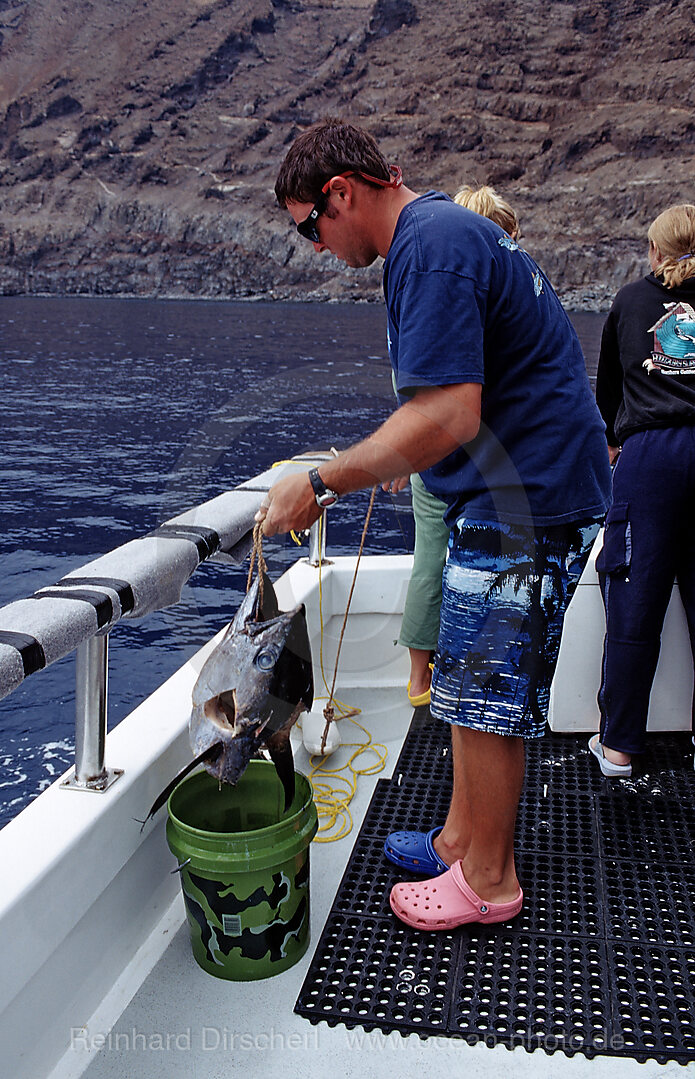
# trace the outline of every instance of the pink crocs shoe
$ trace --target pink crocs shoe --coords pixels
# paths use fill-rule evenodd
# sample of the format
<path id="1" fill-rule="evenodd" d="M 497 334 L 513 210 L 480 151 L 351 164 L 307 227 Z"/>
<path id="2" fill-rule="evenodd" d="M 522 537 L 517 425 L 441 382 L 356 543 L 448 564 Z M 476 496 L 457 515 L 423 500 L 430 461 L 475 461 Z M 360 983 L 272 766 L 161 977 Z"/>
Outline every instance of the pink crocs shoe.
<path id="1" fill-rule="evenodd" d="M 464 878 L 461 861 L 457 861 L 442 875 L 429 880 L 412 883 L 399 883 L 394 886 L 390 895 L 390 905 L 397 917 L 413 928 L 428 930 L 450 929 L 470 922 L 493 923 L 506 921 L 519 914 L 523 901 L 522 889 L 514 900 L 504 903 L 493 903 L 482 900 L 470 887 Z"/>

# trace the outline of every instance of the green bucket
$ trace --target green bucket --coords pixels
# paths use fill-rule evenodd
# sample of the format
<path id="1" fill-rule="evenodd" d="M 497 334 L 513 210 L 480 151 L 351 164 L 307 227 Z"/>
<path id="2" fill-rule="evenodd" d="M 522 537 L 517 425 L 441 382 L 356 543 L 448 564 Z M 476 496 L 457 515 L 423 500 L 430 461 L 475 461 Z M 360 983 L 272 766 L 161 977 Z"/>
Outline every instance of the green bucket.
<path id="1" fill-rule="evenodd" d="M 317 814 L 308 780 L 301 773 L 295 772 L 295 796 L 287 812 L 283 812 L 284 792 L 272 762 L 252 760 L 236 786 L 221 784 L 204 770 L 187 777 L 173 792 L 168 800 L 167 842 L 179 865 L 194 957 L 206 972 L 228 980 L 252 980 L 268 977 L 287 969 L 300 959 L 309 945 L 309 846 L 317 830 Z"/>

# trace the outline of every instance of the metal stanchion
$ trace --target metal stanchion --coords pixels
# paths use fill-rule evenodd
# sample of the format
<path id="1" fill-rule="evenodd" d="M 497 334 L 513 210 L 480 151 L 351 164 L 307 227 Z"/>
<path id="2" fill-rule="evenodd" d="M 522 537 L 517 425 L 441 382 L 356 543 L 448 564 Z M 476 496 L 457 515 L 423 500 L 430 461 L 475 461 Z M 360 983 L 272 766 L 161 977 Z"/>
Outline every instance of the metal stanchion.
<path id="1" fill-rule="evenodd" d="M 321 563 L 326 561 L 326 514 L 324 510 L 321 516 L 311 527 L 309 533 L 309 548 L 308 561 L 311 566 L 316 567 Z"/>
<path id="2" fill-rule="evenodd" d="M 76 649 L 76 703 L 75 766 L 74 773 L 60 785 L 66 789 L 99 792 L 107 790 L 124 772 L 120 769 L 106 769 L 105 764 L 105 750 L 107 719 L 108 635 L 92 637 Z"/>

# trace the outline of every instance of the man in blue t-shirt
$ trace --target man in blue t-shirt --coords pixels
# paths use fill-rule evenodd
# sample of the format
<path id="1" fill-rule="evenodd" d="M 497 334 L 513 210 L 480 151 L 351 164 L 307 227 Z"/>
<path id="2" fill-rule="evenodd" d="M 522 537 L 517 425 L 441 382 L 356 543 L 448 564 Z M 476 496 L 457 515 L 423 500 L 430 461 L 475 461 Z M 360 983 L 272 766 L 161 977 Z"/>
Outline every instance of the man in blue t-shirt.
<path id="1" fill-rule="evenodd" d="M 447 819 L 426 832 L 401 831 L 390 834 L 384 852 L 392 862 L 433 878 L 394 887 L 389 901 L 398 918 L 420 929 L 446 929 L 468 922 L 500 922 L 516 916 L 523 902 L 514 860 L 514 829 L 524 772 L 524 738 L 542 735 L 565 611 L 609 501 L 610 477 L 603 426 L 593 401 L 577 337 L 550 284 L 529 256 L 499 227 L 434 191 L 419 196 L 403 184 L 399 168 L 389 165 L 366 131 L 330 118 L 306 130 L 291 146 L 277 178 L 276 196 L 317 252 L 329 250 L 352 267 L 367 266 L 383 256 L 390 354 L 401 406 L 375 433 L 316 470 L 275 483 L 258 514 L 267 535 L 311 525 L 327 505 L 349 492 L 419 471 L 429 490 L 446 502 L 451 535 L 443 582 L 441 623 L 432 682 L 432 715 L 451 724 L 455 786 Z"/>

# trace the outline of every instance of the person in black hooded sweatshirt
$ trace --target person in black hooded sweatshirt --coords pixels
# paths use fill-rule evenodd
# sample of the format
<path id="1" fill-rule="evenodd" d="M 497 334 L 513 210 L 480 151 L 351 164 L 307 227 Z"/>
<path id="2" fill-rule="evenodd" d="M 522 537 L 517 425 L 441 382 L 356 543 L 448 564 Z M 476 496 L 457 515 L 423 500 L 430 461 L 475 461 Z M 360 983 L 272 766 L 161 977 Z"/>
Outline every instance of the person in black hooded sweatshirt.
<path id="1" fill-rule="evenodd" d="M 601 721 L 598 735 L 592 736 L 589 744 L 605 776 L 631 776 L 633 756 L 643 751 L 650 691 L 659 656 L 661 629 L 675 578 L 678 582 L 695 658 L 695 204 L 671 206 L 655 219 L 648 230 L 650 275 L 619 290 L 604 326 L 597 377 L 597 402 L 607 428 L 608 452 L 614 468 L 612 506 L 607 516 L 603 547 L 596 561 L 607 620 L 599 701 Z"/>

